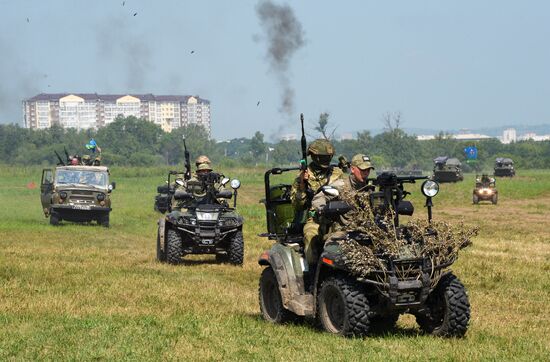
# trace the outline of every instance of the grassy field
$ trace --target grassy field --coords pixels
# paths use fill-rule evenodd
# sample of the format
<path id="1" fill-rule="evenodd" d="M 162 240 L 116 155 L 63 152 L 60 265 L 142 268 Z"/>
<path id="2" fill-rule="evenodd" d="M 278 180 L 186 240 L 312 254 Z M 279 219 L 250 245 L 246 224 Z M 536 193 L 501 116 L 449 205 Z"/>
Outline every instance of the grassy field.
<path id="1" fill-rule="evenodd" d="M 52 228 L 41 212 L 38 189 L 27 189 L 27 183 L 40 181 L 40 168 L 1 168 L 0 172 L 0 360 L 84 359 L 179 360 L 336 360 L 548 360 L 550 348 L 550 171 L 519 171 L 517 178 L 497 180 L 500 196 L 498 205 L 471 205 L 471 197 L 474 175 L 467 175 L 463 183 L 442 185 L 441 193 L 435 199 L 434 218 L 480 226 L 480 232 L 472 247 L 464 250 L 453 269 L 467 287 L 472 307 L 472 317 L 467 335 L 462 339 L 443 339 L 420 334 L 412 317 L 401 317 L 396 331 L 360 339 L 346 339 L 327 334 L 310 324 L 288 325 L 270 325 L 259 316 L 257 289 L 261 270 L 256 258 L 272 244 L 256 235 L 264 231 L 265 217 L 260 200 L 263 189 L 263 169 L 244 169 L 224 170 L 226 174 L 240 178 L 243 185 L 239 195 L 239 208 L 245 219 L 245 263 L 242 268 L 214 263 L 213 257 L 189 257 L 183 265 L 173 266 L 155 262 L 156 222 L 160 215 L 152 210 L 156 187 L 165 178 L 163 169 L 112 169 L 112 179 L 118 183 L 114 195 L 110 229 L 92 225 L 65 224 Z M 417 217 L 425 217 L 418 186 L 409 188 L 415 195 Z"/>

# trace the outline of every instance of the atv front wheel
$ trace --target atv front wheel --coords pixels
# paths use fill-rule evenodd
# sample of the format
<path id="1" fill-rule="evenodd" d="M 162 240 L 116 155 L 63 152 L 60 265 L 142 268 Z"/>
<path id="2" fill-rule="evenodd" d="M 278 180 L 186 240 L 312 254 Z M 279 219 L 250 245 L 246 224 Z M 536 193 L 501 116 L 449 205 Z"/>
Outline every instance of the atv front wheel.
<path id="1" fill-rule="evenodd" d="M 454 274 L 448 274 L 439 283 L 435 290 L 429 296 L 426 302 L 428 312 L 416 315 L 416 320 L 422 330 L 437 336 L 450 337 L 461 337 L 465 335 L 470 317 L 470 306 L 467 294 L 464 286 Z"/>
<path id="2" fill-rule="evenodd" d="M 473 204 L 478 204 L 479 202 L 479 197 L 477 195 L 473 195 Z"/>
<path id="3" fill-rule="evenodd" d="M 237 231 L 233 236 L 229 243 L 229 245 L 227 253 L 227 257 L 230 263 L 236 265 L 242 265 L 244 256 L 244 243 L 242 231 Z"/>
<path id="4" fill-rule="evenodd" d="M 345 336 L 364 335 L 368 333 L 370 328 L 369 311 L 369 305 L 368 300 L 361 285 L 353 279 L 348 277 L 339 276 L 329 278 L 322 283 L 318 299 L 319 318 L 324 329 L 328 332 Z"/>
<path id="5" fill-rule="evenodd" d="M 166 236 L 166 261 L 171 264 L 179 264 L 183 255 L 183 244 L 182 239 L 178 232 L 172 229 L 168 229 Z"/>
<path id="6" fill-rule="evenodd" d="M 50 221 L 49 219 L 50 224 L 55 226 L 60 224 L 61 219 L 58 213 L 54 211 L 52 211 L 50 215 Z"/>
<path id="7" fill-rule="evenodd" d="M 259 283 L 259 301 L 261 313 L 266 320 L 272 323 L 283 323 L 296 320 L 299 317 L 294 313 L 286 309 L 283 305 L 278 282 L 271 265 L 263 270 Z"/>
<path id="8" fill-rule="evenodd" d="M 498 200 L 498 196 L 497 195 L 493 195 L 491 200 L 493 205 L 496 205 Z"/>
<path id="9" fill-rule="evenodd" d="M 160 230 L 158 230 L 157 233 L 157 245 L 156 252 L 157 250 L 156 259 L 161 262 L 167 261 L 166 260 L 166 245 L 163 252 L 161 245 Z"/>

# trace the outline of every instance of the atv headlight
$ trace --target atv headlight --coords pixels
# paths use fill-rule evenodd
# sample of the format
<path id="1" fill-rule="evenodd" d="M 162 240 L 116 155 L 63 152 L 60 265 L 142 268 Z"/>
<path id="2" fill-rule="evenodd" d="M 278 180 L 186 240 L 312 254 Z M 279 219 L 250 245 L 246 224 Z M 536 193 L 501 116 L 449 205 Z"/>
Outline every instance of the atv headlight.
<path id="1" fill-rule="evenodd" d="M 196 212 L 197 220 L 202 221 L 215 221 L 218 219 L 219 213 L 217 212 L 197 212 L 199 211 Z"/>
<path id="2" fill-rule="evenodd" d="M 235 179 L 231 180 L 230 184 L 232 188 L 236 190 L 237 189 L 239 188 L 241 184 L 239 180 L 238 179 Z"/>
<path id="3" fill-rule="evenodd" d="M 427 180 L 422 184 L 421 189 L 422 193 L 427 197 L 432 197 L 436 196 L 439 191 L 439 184 L 435 181 L 431 180 Z"/>

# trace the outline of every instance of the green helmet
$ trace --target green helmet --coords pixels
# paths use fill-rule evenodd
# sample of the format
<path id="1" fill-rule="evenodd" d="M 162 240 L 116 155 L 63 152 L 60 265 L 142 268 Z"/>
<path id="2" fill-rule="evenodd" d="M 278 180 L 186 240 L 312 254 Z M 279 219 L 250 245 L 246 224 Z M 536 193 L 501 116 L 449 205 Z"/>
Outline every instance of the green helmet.
<path id="1" fill-rule="evenodd" d="M 324 139 L 318 139 L 314 141 L 308 146 L 307 153 L 307 155 L 332 156 L 331 157 L 334 155 L 335 151 L 334 146 L 328 140 Z"/>

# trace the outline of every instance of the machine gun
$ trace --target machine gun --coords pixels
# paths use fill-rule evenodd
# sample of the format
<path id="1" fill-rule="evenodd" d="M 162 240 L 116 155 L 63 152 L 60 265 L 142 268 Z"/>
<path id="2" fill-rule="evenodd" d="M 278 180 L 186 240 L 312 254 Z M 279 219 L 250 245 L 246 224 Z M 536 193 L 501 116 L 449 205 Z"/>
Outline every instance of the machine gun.
<path id="1" fill-rule="evenodd" d="M 304 117 L 303 113 L 300 114 L 301 128 L 301 144 L 302 158 L 300 162 L 300 170 L 302 171 L 306 171 L 307 169 L 307 145 L 304 128 Z"/>
<path id="2" fill-rule="evenodd" d="M 373 192 L 370 193 L 370 203 L 375 213 L 383 214 L 393 209 L 394 221 L 394 225 L 399 226 L 399 215 L 412 215 L 414 211 L 414 207 L 410 201 L 403 200 L 410 192 L 404 190 L 403 183 L 414 183 L 418 180 L 428 179 L 428 176 L 398 176 L 394 173 L 388 172 L 383 172 L 375 178 L 369 178 L 366 188 L 370 188 Z M 378 191 L 373 190 L 377 185 Z"/>
<path id="3" fill-rule="evenodd" d="M 60 165 L 66 166 L 66 164 L 62 159 L 56 150 L 54 150 L 55 153 L 59 161 L 57 165 L 59 166 Z"/>
<path id="4" fill-rule="evenodd" d="M 185 180 L 189 180 L 191 177 L 191 172 L 190 155 L 186 145 L 185 136 L 183 136 L 184 152 L 185 161 L 185 165 L 186 173 L 185 171 L 184 178 Z"/>

